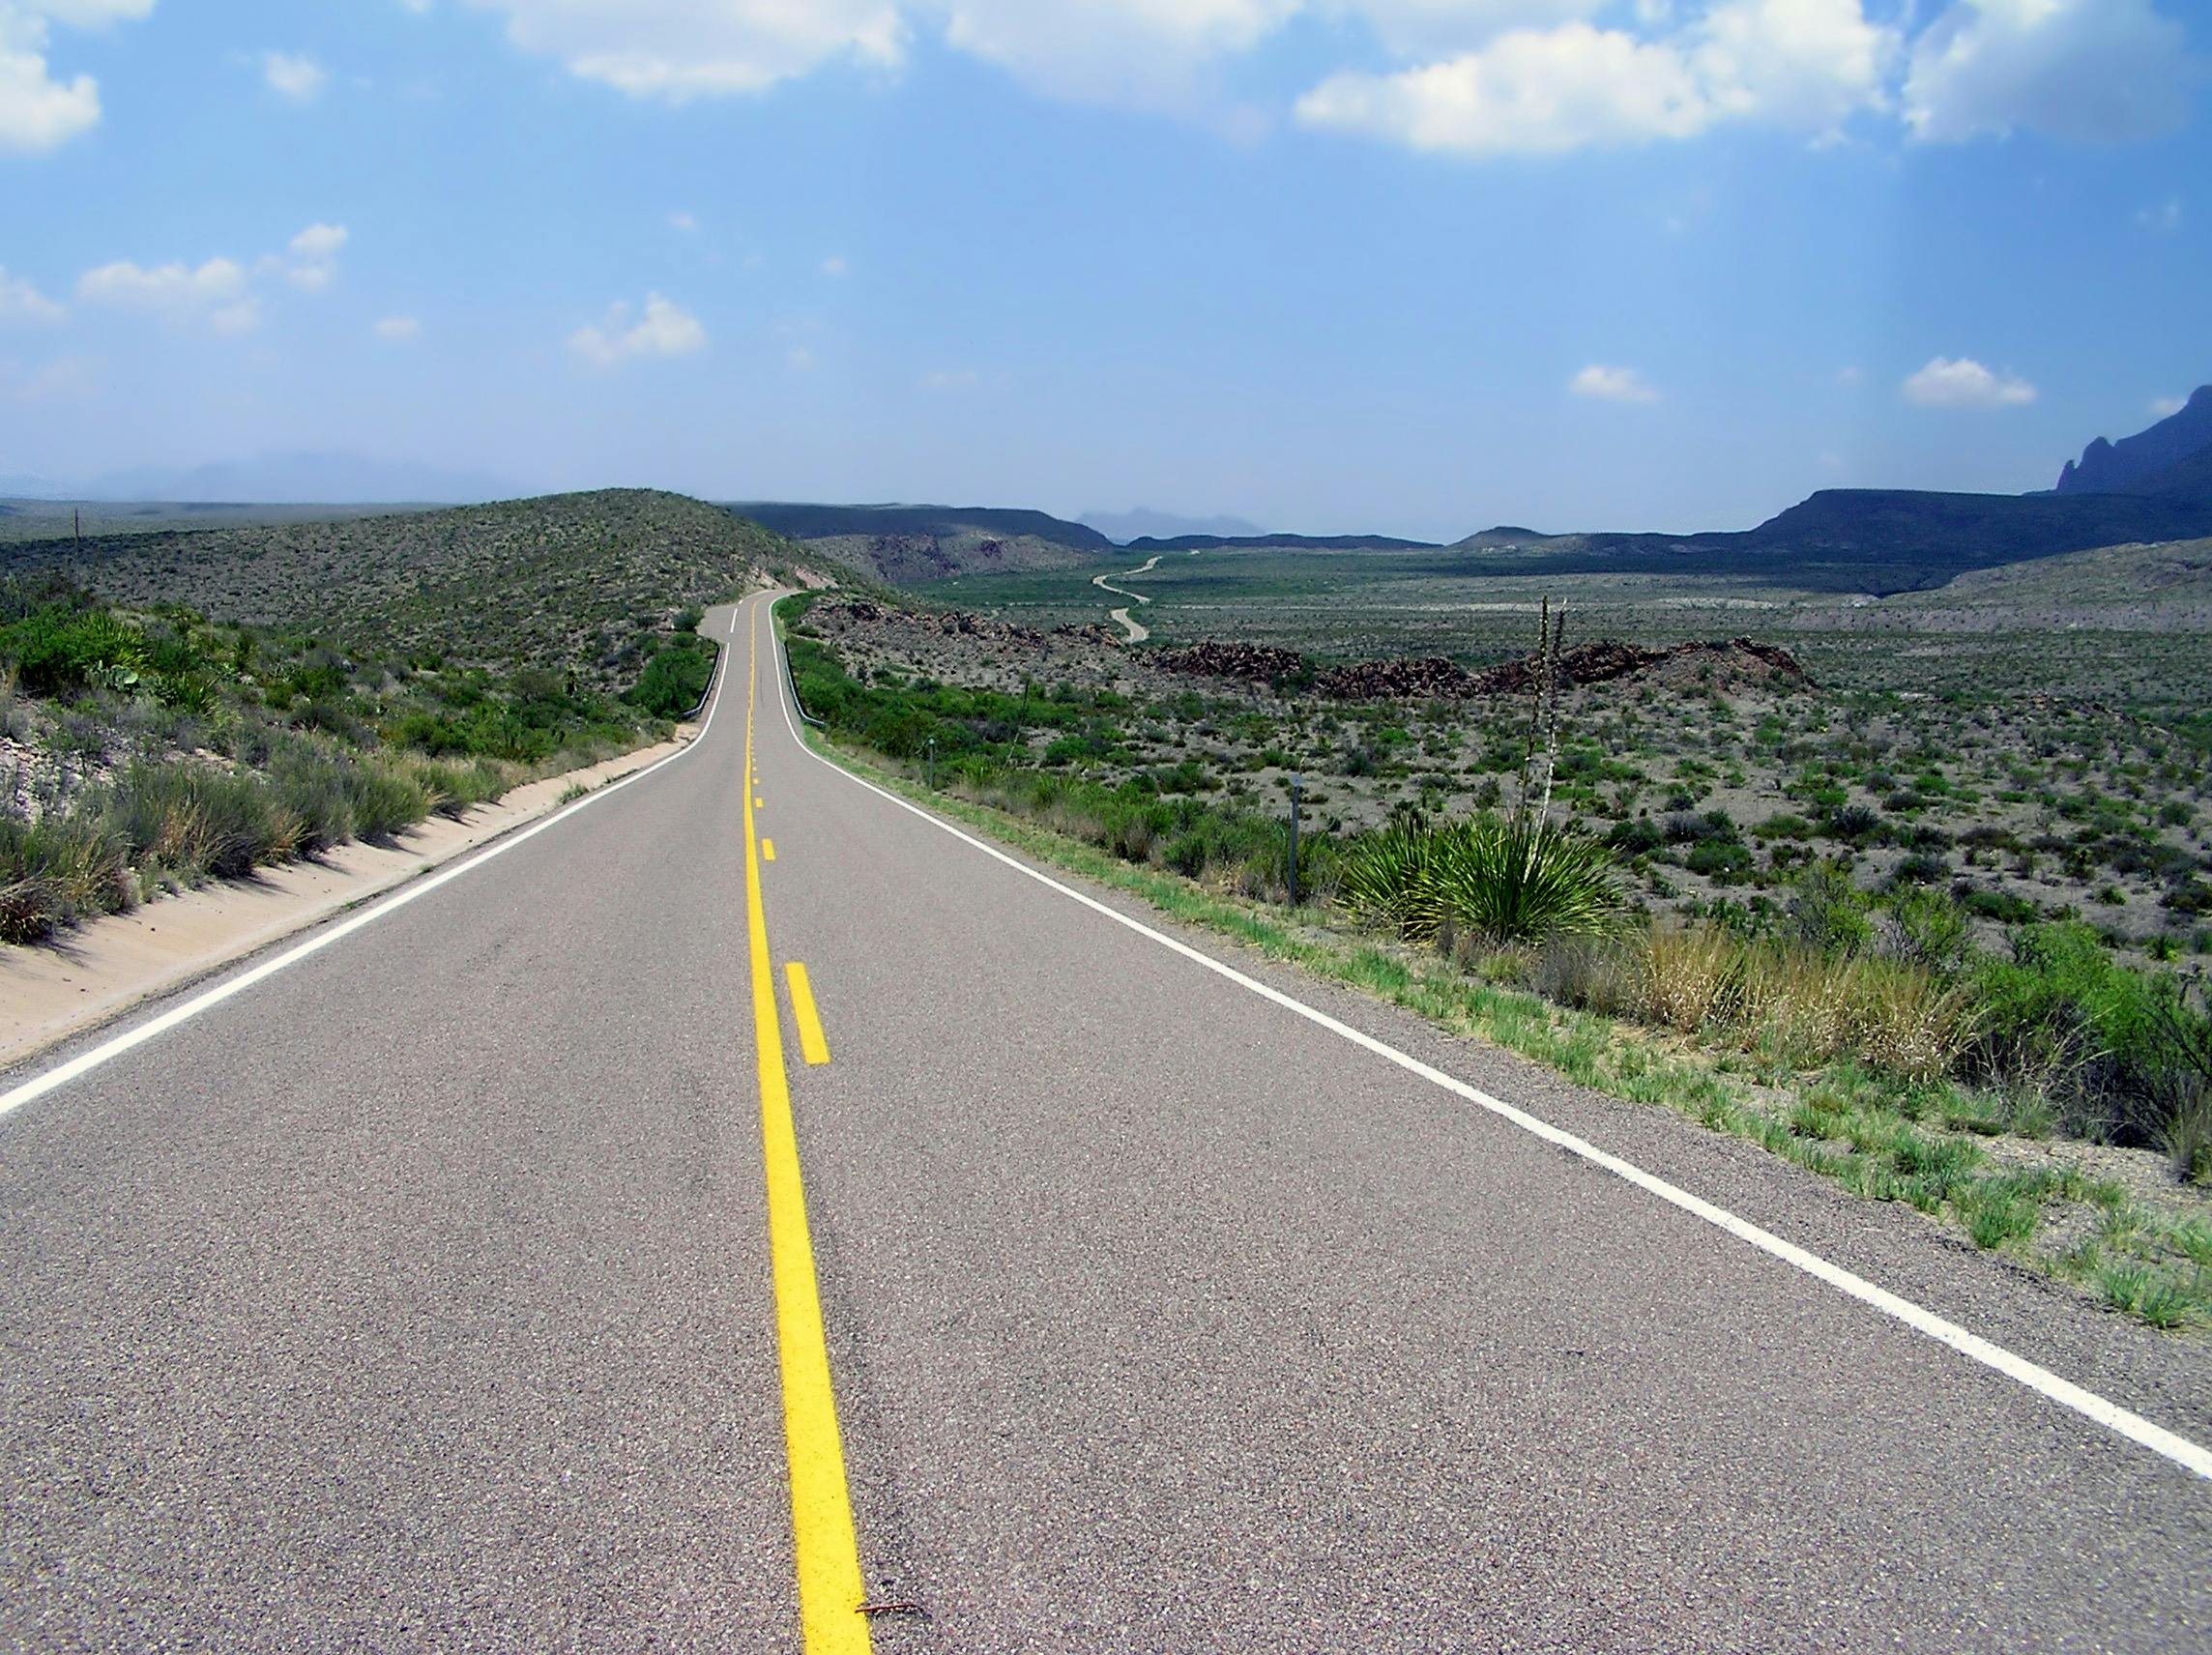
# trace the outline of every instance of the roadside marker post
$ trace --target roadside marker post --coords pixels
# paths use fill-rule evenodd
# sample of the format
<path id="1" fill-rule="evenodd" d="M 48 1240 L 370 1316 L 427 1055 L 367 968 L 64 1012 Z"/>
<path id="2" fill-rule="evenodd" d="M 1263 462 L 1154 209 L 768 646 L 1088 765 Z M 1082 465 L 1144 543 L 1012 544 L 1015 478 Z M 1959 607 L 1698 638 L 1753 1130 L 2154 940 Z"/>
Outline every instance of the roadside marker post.
<path id="1" fill-rule="evenodd" d="M 1298 860 L 1300 780 L 1295 773 L 1289 779 L 1290 807 L 1288 872 L 1289 906 L 1299 906 Z"/>

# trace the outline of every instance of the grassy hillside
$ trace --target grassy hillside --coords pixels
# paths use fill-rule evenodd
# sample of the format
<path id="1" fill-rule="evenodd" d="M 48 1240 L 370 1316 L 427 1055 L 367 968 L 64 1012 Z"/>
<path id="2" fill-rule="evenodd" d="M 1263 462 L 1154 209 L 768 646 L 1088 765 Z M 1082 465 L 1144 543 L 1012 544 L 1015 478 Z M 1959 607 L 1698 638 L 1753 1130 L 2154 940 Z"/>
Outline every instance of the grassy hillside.
<path id="1" fill-rule="evenodd" d="M 87 537 L 80 552 L 71 541 L 40 541 L 0 546 L 0 575 L 57 572 L 126 607 L 176 605 L 230 623 L 317 632 L 356 652 L 504 674 L 532 668 L 556 671 L 588 692 L 616 693 L 630 686 L 644 663 L 644 645 L 681 611 L 727 596 L 758 570 L 790 563 L 799 555 L 789 543 L 713 506 L 666 493 L 626 489 L 349 521 Z"/>
<path id="2" fill-rule="evenodd" d="M 355 838 L 388 838 L 432 811 L 459 812 L 528 777 L 559 771 L 655 739 L 699 701 L 712 676 L 714 647 L 695 633 L 702 608 L 794 560 L 798 548 L 713 507 L 670 495 L 630 490 L 371 519 L 88 537 L 0 545 L 0 942 L 36 941 L 84 916 L 123 908 L 162 886 L 241 874 Z"/>

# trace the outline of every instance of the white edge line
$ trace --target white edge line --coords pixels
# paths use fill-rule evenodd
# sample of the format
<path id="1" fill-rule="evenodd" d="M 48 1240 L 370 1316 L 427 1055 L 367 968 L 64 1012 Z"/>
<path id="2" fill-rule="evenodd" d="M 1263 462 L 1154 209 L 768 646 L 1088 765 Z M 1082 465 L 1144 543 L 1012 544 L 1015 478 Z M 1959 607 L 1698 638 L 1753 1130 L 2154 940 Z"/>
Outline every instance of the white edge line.
<path id="1" fill-rule="evenodd" d="M 2043 1396 L 2203 1478 L 2212 1479 L 2212 1451 L 1648 1172 L 1330 1016 L 1048 875 L 828 759 L 805 742 L 791 715 L 788 671 L 774 674 L 787 726 L 802 750 L 825 767 L 1020 873 L 1259 996 L 1601 1169 Z M 781 658 L 781 642 L 773 638 L 771 600 L 771 642 Z"/>
<path id="2" fill-rule="evenodd" d="M 736 615 L 744 607 L 742 599 L 733 614 L 730 646 L 718 655 L 713 700 L 697 736 L 674 753 L 592 792 L 589 796 L 502 838 L 479 854 L 400 888 L 353 917 L 317 933 L 314 937 L 27 1081 L 0 1096 L 1 1118 L 170 1031 L 510 851 L 592 805 L 690 754 L 703 744 L 719 708 L 727 675 L 723 665 L 736 644 Z"/>

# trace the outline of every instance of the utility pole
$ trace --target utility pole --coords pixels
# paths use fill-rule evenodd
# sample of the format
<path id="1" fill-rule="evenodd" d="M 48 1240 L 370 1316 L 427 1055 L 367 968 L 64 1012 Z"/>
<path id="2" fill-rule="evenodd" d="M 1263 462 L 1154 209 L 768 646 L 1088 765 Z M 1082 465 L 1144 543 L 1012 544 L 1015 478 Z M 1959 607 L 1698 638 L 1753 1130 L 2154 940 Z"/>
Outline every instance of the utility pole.
<path id="1" fill-rule="evenodd" d="M 927 786 L 930 791 L 935 791 L 934 770 L 936 738 L 932 736 L 927 739 Z"/>
<path id="2" fill-rule="evenodd" d="M 81 540 L 81 508 L 73 507 L 73 529 L 75 552 L 80 558 L 82 549 Z"/>
<path id="3" fill-rule="evenodd" d="M 1289 832 L 1288 889 L 1290 906 L 1299 905 L 1298 856 L 1300 787 L 1299 778 L 1295 774 L 1289 778 L 1291 811 Z"/>

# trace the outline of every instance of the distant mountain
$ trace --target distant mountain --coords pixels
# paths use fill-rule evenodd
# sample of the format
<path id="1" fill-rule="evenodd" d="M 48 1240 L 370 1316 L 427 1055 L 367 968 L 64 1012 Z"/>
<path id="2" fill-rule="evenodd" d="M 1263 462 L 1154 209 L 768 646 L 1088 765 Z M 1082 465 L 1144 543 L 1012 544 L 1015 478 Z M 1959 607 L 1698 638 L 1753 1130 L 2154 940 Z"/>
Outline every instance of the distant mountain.
<path id="1" fill-rule="evenodd" d="M 1936 587 L 1967 570 L 2117 545 L 2183 540 L 2212 535 L 2212 506 L 2173 497 L 2125 494 L 1972 495 L 1896 490 L 1829 490 L 1819 492 L 1750 531 L 1674 536 L 1648 534 L 1575 535 L 1484 550 L 1468 549 L 1471 567 L 1527 574 L 1614 572 L 1732 575 L 1804 590 L 1889 594 Z"/>
<path id="2" fill-rule="evenodd" d="M 2135 435 L 2113 444 L 2101 436 L 2090 444 L 2080 460 L 2067 463 L 2055 487 L 2058 494 L 2159 492 L 2158 477 L 2212 450 L 2212 385 L 2197 389 L 2181 410 Z"/>
<path id="3" fill-rule="evenodd" d="M 1184 535 L 1169 538 L 1139 537 L 1127 543 L 1125 550 L 1142 553 L 1217 549 L 1277 549 L 1345 551 L 1407 551 L 1439 549 L 1437 543 L 1373 536 L 1317 537 L 1263 533 L 1247 536 Z"/>
<path id="4" fill-rule="evenodd" d="M 1488 549 L 1496 547 L 1524 545 L 1546 540 L 1555 537 L 1538 531 L 1520 526 L 1499 525 L 1468 537 L 1454 543 L 1452 549 Z"/>
<path id="5" fill-rule="evenodd" d="M 800 503 L 739 502 L 726 508 L 742 518 L 817 549 L 818 553 L 868 577 L 898 586 L 917 586 L 964 574 L 1071 567 L 1098 561 L 1114 551 L 1113 541 L 1094 528 L 1030 509 L 905 505 L 837 506 Z"/>
<path id="6" fill-rule="evenodd" d="M 2196 505 L 2212 505 L 2212 447 L 2208 447 L 2175 465 L 2154 475 L 2131 492 Z"/>
<path id="7" fill-rule="evenodd" d="M 86 485 L 76 496 L 88 500 L 280 504 L 470 504 L 513 498 L 521 491 L 494 477 L 405 461 L 389 461 L 343 453 L 292 452 L 262 455 L 250 460 L 215 463 L 182 470 L 144 468 L 108 474 Z"/>
<path id="8" fill-rule="evenodd" d="M 1169 537 L 1192 536 L 1245 537 L 1263 535 L 1258 525 L 1234 516 L 1189 517 L 1141 507 L 1123 512 L 1085 511 L 1079 519 L 1118 542 L 1126 543 L 1140 537 Z"/>
<path id="9" fill-rule="evenodd" d="M 839 538 L 861 536 L 917 536 L 949 537 L 978 533 L 1012 537 L 1027 537 L 1075 549 L 1107 551 L 1113 542 L 1096 529 L 1032 509 L 906 505 L 843 506 L 771 502 L 737 502 L 729 508 L 773 532 L 798 539 Z"/>

